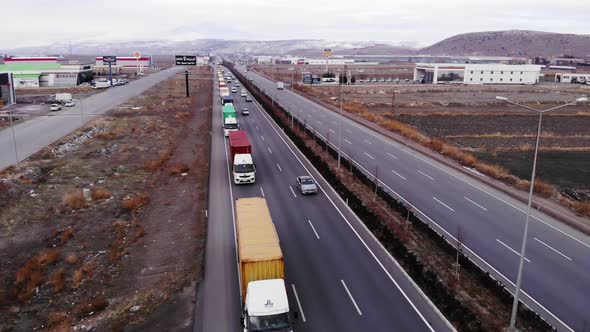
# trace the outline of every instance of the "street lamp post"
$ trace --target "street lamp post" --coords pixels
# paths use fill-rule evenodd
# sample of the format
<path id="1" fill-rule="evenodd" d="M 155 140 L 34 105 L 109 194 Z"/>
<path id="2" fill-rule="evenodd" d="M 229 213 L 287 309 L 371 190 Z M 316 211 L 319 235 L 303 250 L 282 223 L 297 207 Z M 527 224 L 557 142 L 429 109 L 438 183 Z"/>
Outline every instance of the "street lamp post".
<path id="1" fill-rule="evenodd" d="M 528 201 L 527 212 L 520 256 L 517 278 L 516 286 L 510 321 L 509 331 L 513 332 L 517 331 L 515 325 L 522 279 L 522 275 L 528 235 L 528 227 L 531 213 L 531 209 L 534 186 L 534 182 L 536 174 L 536 167 L 538 152 L 540 138 L 543 113 L 558 109 L 575 104 L 578 102 L 585 102 L 589 100 L 585 97 L 581 97 L 572 102 L 571 102 L 544 110 L 538 110 L 528 106 L 513 102 L 502 96 L 496 96 L 496 99 L 539 113 L 539 117 L 534 155 L 532 172 L 530 184 Z"/>
<path id="2" fill-rule="evenodd" d="M 342 127 L 343 107 L 343 101 L 342 84 L 340 84 L 340 109 L 339 128 L 338 147 L 338 162 L 337 167 L 338 171 L 340 169 L 341 161 L 341 145 Z"/>

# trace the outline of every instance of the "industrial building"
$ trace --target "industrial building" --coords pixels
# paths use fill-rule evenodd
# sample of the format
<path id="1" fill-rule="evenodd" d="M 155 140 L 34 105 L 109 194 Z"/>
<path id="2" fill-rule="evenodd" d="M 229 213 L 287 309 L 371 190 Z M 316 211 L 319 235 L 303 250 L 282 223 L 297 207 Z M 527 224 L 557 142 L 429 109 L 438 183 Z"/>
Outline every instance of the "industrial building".
<path id="1" fill-rule="evenodd" d="M 125 72 L 129 73 L 134 72 L 142 73 L 144 69 L 152 67 L 152 58 L 149 56 L 143 56 L 138 58 L 134 57 L 122 57 L 116 56 L 116 64 L 111 65 L 111 69 L 114 74 L 117 74 Z M 94 66 L 94 69 L 97 74 L 105 74 L 109 72 L 109 64 L 103 64 L 103 57 L 96 57 L 96 62 Z"/>
<path id="2" fill-rule="evenodd" d="M 519 65 L 493 64 L 459 64 L 437 63 L 417 63 L 414 72 L 414 80 L 420 81 L 424 83 L 438 84 L 443 83 L 472 84 L 534 84 L 538 83 L 542 66 L 525 64 Z"/>
<path id="3" fill-rule="evenodd" d="M 0 63 L 0 72 L 8 72 L 13 74 L 15 88 L 28 87 L 69 87 L 74 86 L 92 79 L 92 63 L 82 64 L 60 64 L 57 57 L 5 57 Z"/>
<path id="4" fill-rule="evenodd" d="M 1 108 L 7 105 L 14 104 L 15 102 L 15 94 L 14 87 L 13 74 L 5 72 L 0 72 L 0 108 Z"/>
<path id="5" fill-rule="evenodd" d="M 585 83 L 590 82 L 590 73 L 556 73 L 555 76 L 555 82 L 570 83 Z"/>

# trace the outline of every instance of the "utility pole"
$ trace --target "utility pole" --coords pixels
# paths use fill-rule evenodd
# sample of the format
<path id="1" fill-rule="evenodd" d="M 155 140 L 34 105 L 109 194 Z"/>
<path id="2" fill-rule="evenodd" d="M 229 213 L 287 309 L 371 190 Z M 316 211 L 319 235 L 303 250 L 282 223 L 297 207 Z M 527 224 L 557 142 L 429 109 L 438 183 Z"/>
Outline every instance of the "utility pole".
<path id="1" fill-rule="evenodd" d="M 188 66 L 185 70 L 185 76 L 186 92 L 186 96 L 187 98 L 190 97 L 189 86 L 189 75 Z"/>

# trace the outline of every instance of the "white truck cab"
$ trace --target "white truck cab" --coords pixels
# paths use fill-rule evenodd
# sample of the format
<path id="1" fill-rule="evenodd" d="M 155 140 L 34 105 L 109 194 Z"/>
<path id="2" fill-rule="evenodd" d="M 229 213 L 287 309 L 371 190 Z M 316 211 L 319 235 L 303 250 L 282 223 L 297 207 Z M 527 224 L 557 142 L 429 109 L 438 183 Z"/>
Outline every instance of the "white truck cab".
<path id="1" fill-rule="evenodd" d="M 292 332 L 292 320 L 297 317 L 291 317 L 289 307 L 285 284 L 283 279 L 269 279 L 249 282 L 247 288 L 246 297 L 244 306 L 243 319 L 242 323 L 244 328 L 244 332 L 251 331 L 269 331 Z"/>
<path id="2" fill-rule="evenodd" d="M 234 183 L 236 184 L 251 183 L 255 183 L 255 173 L 256 171 L 251 154 L 238 154 L 240 153 L 234 155 L 233 169 L 233 173 Z"/>
<path id="3" fill-rule="evenodd" d="M 235 131 L 239 129 L 237 118 L 233 117 L 229 117 L 224 119 L 223 127 L 224 129 L 224 136 L 227 137 L 229 136 L 229 132 L 231 131 Z"/>

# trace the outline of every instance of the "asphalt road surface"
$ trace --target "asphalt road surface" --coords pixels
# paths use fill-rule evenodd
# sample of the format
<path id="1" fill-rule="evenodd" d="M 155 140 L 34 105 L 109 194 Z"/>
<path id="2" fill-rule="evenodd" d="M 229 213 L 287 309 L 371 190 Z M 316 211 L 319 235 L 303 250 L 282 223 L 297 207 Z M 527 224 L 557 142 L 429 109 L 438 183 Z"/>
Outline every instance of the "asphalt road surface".
<path id="1" fill-rule="evenodd" d="M 250 185 L 235 185 L 230 178 L 227 144 L 222 132 L 219 96 L 215 94 L 213 119 L 208 232 L 205 273 L 198 317 L 202 318 L 201 324 L 195 326 L 196 331 L 239 331 L 240 304 L 235 243 L 233 200 L 242 197 L 266 197 L 280 240 L 286 264 L 286 283 L 291 309 L 299 312 L 299 320 L 295 326 L 295 331 L 448 331 L 452 329 L 360 222 L 303 157 L 255 102 L 246 103 L 245 98 L 233 93 L 240 126 L 249 136 L 257 169 L 257 182 Z M 303 196 L 296 190 L 295 177 L 309 174 L 319 181 L 321 189 L 318 195 Z M 240 109 L 248 106 L 251 116 L 241 116 Z"/>
<path id="2" fill-rule="evenodd" d="M 402 196 L 426 220 L 440 233 L 453 240 L 461 227 L 466 254 L 479 265 L 514 292 L 527 205 L 477 180 L 482 174 L 474 172 L 474 177 L 470 177 L 358 124 L 344 117 L 342 124 L 341 149 L 347 156 L 353 158 L 369 175 L 377 174 L 381 184 L 396 196 Z M 566 225 L 539 211 L 534 211 L 531 219 L 523 278 L 523 301 L 560 330 L 581 330 L 590 326 L 590 237 Z M 324 137 L 328 137 L 336 148 L 338 143 L 340 120 L 338 114 L 290 91 L 287 86 L 282 90 L 278 90 L 275 83 L 253 72 L 246 72 L 243 66 L 239 70 L 277 100 L 280 104 L 306 123 Z"/>
<path id="3" fill-rule="evenodd" d="M 14 126 L 14 130 L 16 141 L 16 150 L 19 162 L 25 159 L 50 144 L 60 139 L 89 121 L 131 98 L 136 96 L 158 83 L 176 74 L 181 68 L 173 67 L 149 75 L 125 85 L 110 88 L 101 93 L 89 97 L 78 102 L 75 107 L 63 107 L 61 111 L 53 112 L 48 116 L 37 117 Z M 15 147 L 11 128 L 0 131 L 0 170 L 16 163 Z"/>

